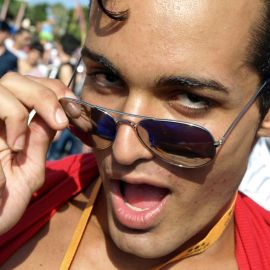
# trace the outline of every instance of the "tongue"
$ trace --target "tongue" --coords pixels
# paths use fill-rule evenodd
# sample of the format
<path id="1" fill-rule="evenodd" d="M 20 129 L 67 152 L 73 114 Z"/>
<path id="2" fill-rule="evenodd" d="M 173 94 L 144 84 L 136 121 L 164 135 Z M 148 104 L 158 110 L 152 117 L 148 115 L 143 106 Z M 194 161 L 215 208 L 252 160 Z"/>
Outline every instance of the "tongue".
<path id="1" fill-rule="evenodd" d="M 124 192 L 126 201 L 133 206 L 143 209 L 148 209 L 156 207 L 158 205 L 168 192 L 166 189 L 144 184 L 131 184 L 125 183 L 125 187 Z"/>

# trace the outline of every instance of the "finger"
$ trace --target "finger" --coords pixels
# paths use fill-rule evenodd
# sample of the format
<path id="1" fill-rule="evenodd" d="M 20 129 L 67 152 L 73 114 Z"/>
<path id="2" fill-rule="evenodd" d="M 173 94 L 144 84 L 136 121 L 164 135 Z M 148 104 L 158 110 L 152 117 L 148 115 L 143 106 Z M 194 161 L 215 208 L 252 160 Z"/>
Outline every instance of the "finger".
<path id="1" fill-rule="evenodd" d="M 33 119 L 29 125 L 29 137 L 27 142 L 27 146 L 25 149 L 27 157 L 34 158 L 35 162 L 39 163 L 43 166 L 45 161 L 46 161 L 47 152 L 49 147 L 50 142 L 52 141 L 56 132 L 56 131 L 51 129 L 47 124 L 40 116 L 36 115 L 35 115 Z"/>
<path id="2" fill-rule="evenodd" d="M 58 101 L 59 96 L 64 96 L 65 92 L 63 87 L 59 87 L 59 84 L 54 86 L 54 90 L 57 89 L 58 93 L 56 94 L 53 90 L 42 84 L 27 77 L 14 73 L 8 73 L 2 78 L 0 83 L 22 102 L 28 109 L 35 109 L 38 114 L 47 122 L 50 127 L 57 130 L 62 129 L 67 126 L 68 120 L 61 106 Z"/>
<path id="3" fill-rule="evenodd" d="M 78 103 L 73 100 L 64 98 L 59 100 L 65 112 L 69 119 L 69 128 L 71 132 L 81 140 L 81 141 L 89 146 L 94 147 L 95 143 L 91 135 L 92 134 L 92 130 L 94 123 L 91 118 L 91 111 L 90 107 Z"/>
<path id="4" fill-rule="evenodd" d="M 57 79 L 40 78 L 38 77 L 30 76 L 26 76 L 30 79 L 38 83 L 40 83 L 51 89 L 51 90 L 55 92 L 59 100 L 62 97 L 69 97 L 76 98 L 75 94 L 73 93 L 71 89 L 67 87 L 64 83 Z"/>
<path id="5" fill-rule="evenodd" d="M 25 135 L 27 128 L 28 112 L 26 108 L 19 102 L 13 94 L 3 87 L 1 87 L 0 90 L 0 118 L 2 123 L 1 127 L 1 139 L 7 142 L 8 146 L 15 151 L 23 149 L 25 142 Z M 3 148 L 0 149 L 3 150 Z"/>
<path id="6" fill-rule="evenodd" d="M 6 180 L 3 170 L 1 162 L 0 163 L 0 206 L 2 203 L 3 199 L 3 195 L 5 188 L 6 184 Z"/>

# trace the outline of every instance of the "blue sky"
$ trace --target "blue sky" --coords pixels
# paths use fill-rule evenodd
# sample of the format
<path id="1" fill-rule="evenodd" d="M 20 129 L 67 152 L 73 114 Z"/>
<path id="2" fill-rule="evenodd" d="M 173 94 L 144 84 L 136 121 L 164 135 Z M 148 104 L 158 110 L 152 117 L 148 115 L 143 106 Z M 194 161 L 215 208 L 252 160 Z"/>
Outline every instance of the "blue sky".
<path id="1" fill-rule="evenodd" d="M 28 3 L 31 5 L 43 3 L 53 4 L 57 3 L 61 3 L 67 7 L 70 8 L 75 6 L 75 2 L 77 1 L 74 0 L 28 0 Z M 83 5 L 88 5 L 89 1 L 90 0 L 80 0 L 80 3 Z"/>

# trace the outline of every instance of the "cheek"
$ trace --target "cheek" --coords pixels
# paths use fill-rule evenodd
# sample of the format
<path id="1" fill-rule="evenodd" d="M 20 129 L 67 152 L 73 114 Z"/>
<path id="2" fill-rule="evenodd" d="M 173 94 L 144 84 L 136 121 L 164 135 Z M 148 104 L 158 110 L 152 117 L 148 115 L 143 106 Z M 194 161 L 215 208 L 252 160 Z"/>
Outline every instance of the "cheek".
<path id="1" fill-rule="evenodd" d="M 203 200 L 203 196 L 210 197 L 218 206 L 230 199 L 237 190 L 240 183 L 246 170 L 249 156 L 256 137 L 256 124 L 251 125 L 257 121 L 252 121 L 252 117 L 249 122 L 247 117 L 243 121 L 239 123 L 222 146 L 218 150 L 216 158 L 209 173 L 206 175 L 204 189 L 200 195 Z"/>
<path id="2" fill-rule="evenodd" d="M 227 172 L 234 171 L 245 169 L 248 159 L 256 138 L 256 134 L 258 126 L 258 112 L 254 110 L 248 113 L 237 125 L 232 131 L 228 138 L 225 141 L 223 146 L 219 147 L 215 164 L 222 168 L 227 168 Z"/>
<path id="3" fill-rule="evenodd" d="M 107 158 L 110 156 L 111 152 L 110 149 L 112 148 L 109 148 L 105 150 L 101 150 L 93 149 L 94 156 L 95 155 L 99 170 L 100 174 L 102 178 L 103 180 L 104 178 L 104 172 L 110 170 L 111 166 L 110 167 L 111 163 L 110 158 Z"/>

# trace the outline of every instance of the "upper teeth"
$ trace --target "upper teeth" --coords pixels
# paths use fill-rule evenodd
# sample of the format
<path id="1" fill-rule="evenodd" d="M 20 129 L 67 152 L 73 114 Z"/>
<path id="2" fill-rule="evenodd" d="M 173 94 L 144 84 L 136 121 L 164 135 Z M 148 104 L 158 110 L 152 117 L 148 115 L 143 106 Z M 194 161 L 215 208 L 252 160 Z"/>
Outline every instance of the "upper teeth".
<path id="1" fill-rule="evenodd" d="M 133 210 L 138 211 L 144 211 L 150 209 L 148 208 L 144 208 L 144 209 L 136 207 L 130 204 L 126 201 L 125 200 L 125 204 L 130 208 Z"/>

